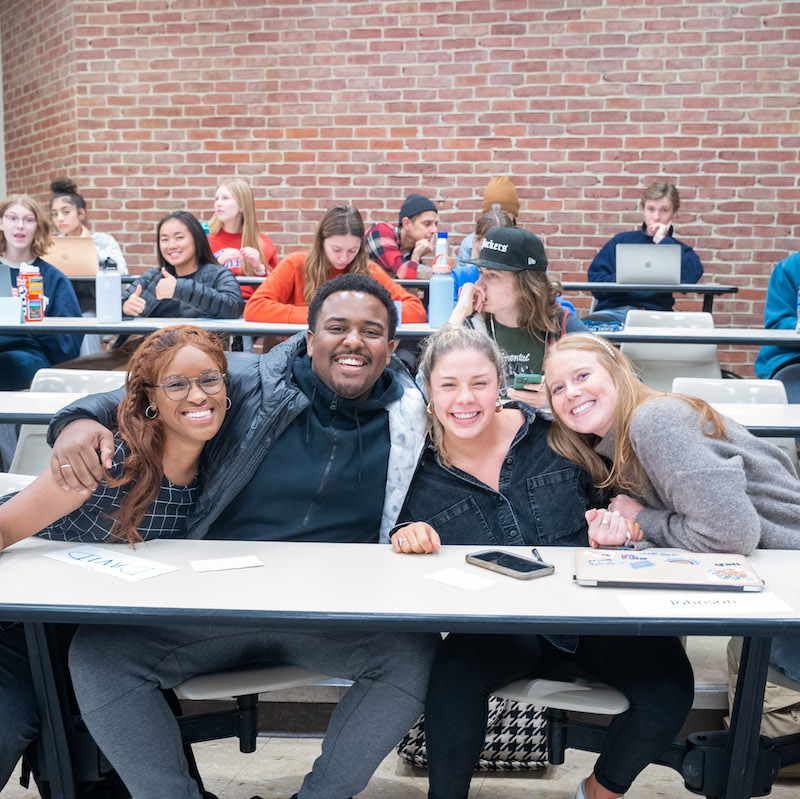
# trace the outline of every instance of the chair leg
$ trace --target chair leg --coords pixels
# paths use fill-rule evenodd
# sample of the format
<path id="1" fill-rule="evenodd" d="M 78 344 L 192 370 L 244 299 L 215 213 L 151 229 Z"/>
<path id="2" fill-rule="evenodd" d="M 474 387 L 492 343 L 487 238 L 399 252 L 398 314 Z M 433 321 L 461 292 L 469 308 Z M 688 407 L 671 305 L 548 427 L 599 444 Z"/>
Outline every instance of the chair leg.
<path id="1" fill-rule="evenodd" d="M 245 753 L 251 753 L 255 751 L 258 732 L 258 694 L 252 694 L 243 696 L 237 697 L 237 705 L 240 711 L 238 721 L 238 735 L 240 752 Z"/>

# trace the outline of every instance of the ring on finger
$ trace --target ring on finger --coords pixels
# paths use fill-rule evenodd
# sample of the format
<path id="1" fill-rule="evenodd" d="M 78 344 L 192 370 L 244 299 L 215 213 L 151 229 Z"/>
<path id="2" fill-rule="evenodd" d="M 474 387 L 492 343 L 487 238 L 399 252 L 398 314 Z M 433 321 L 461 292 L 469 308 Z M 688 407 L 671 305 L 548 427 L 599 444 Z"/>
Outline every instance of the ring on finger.
<path id="1" fill-rule="evenodd" d="M 398 539 L 398 542 L 401 547 L 403 544 L 408 542 L 408 538 L 402 537 Z"/>
<path id="2" fill-rule="evenodd" d="M 69 464 L 63 464 L 65 465 L 60 465 L 59 469 L 74 468 Z"/>
<path id="3" fill-rule="evenodd" d="M 612 513 L 606 513 L 600 523 L 602 525 L 609 525 L 611 521 L 612 517 Z"/>

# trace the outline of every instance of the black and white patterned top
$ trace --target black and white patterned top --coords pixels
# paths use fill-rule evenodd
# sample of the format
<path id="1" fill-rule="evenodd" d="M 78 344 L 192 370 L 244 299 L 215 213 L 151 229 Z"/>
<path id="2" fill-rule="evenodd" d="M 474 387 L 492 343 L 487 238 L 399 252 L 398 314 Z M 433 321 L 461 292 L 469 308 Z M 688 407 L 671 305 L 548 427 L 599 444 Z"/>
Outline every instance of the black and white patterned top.
<path id="1" fill-rule="evenodd" d="M 118 510 L 127 492 L 127 486 L 111 487 L 103 482 L 81 507 L 71 512 L 42 530 L 37 535 L 48 539 L 68 541 L 104 541 L 109 539 L 114 520 L 110 516 Z M 187 486 L 176 485 L 163 476 L 160 492 L 145 514 L 137 529 L 143 540 L 162 538 L 182 537 L 186 518 L 193 508 L 199 495 L 199 481 L 197 477 Z M 121 440 L 115 438 L 115 450 L 110 474 L 116 478 L 121 476 L 124 470 L 124 463 L 129 451 Z M 0 498 L 0 505 L 8 500 L 13 494 Z"/>

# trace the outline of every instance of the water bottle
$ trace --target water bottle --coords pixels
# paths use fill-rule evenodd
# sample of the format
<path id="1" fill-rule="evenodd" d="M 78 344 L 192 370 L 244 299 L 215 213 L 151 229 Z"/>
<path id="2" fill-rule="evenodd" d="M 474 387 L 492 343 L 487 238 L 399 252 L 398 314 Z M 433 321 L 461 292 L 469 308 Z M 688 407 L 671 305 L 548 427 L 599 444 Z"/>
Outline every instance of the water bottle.
<path id="1" fill-rule="evenodd" d="M 103 323 L 121 323 L 121 277 L 115 261 L 110 258 L 105 258 L 99 265 L 95 280 L 96 284 L 96 313 L 97 321 Z"/>
<path id="2" fill-rule="evenodd" d="M 432 274 L 429 285 L 428 322 L 431 328 L 439 328 L 448 321 L 454 307 L 454 281 L 452 276 L 450 258 L 445 254 L 439 254 L 434 258 Z"/>
<path id="3" fill-rule="evenodd" d="M 435 257 L 442 255 L 448 256 L 448 236 L 447 232 L 441 231 L 437 233 L 437 238 L 435 250 Z"/>
<path id="4" fill-rule="evenodd" d="M 796 314 L 797 320 L 795 330 L 796 333 L 800 334 L 800 287 L 797 292 L 796 307 Z"/>
<path id="5" fill-rule="evenodd" d="M 21 262 L 17 279 L 18 296 L 21 300 L 21 322 L 34 322 L 43 320 L 45 307 L 43 285 L 43 279 L 37 266 Z"/>

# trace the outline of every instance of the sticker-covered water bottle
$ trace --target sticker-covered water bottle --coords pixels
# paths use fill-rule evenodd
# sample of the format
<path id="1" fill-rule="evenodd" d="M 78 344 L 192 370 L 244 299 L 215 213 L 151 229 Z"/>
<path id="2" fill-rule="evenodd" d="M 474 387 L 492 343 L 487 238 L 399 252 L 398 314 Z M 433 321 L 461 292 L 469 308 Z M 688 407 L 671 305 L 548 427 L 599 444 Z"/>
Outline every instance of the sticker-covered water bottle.
<path id="1" fill-rule="evenodd" d="M 42 321 L 44 317 L 44 303 L 43 280 L 38 267 L 22 262 L 17 279 L 18 294 L 22 301 L 21 317 L 23 322 L 33 322 Z"/>

